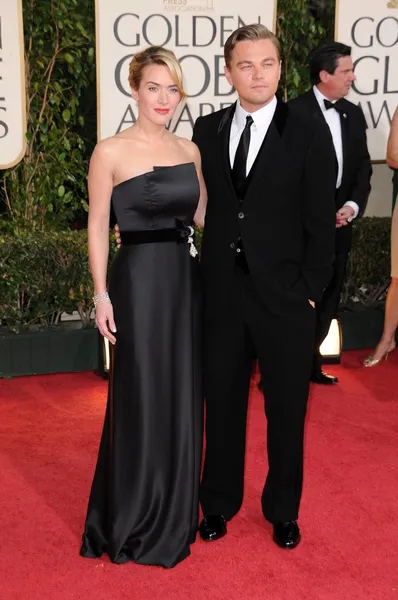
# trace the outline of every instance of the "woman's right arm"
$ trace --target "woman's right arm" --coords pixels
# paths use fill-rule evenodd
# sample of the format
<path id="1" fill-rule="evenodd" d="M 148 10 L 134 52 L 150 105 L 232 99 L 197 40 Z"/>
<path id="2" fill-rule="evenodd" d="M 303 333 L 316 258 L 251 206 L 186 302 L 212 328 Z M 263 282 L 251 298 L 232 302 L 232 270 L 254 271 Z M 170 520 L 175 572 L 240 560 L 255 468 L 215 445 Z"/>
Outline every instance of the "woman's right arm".
<path id="1" fill-rule="evenodd" d="M 110 333 L 116 331 L 113 315 L 113 309 L 107 295 L 106 279 L 109 248 L 109 229 L 110 207 L 113 184 L 113 166 L 112 153 L 107 142 L 98 143 L 91 158 L 88 179 L 89 204 L 88 227 L 88 249 L 90 269 L 92 274 L 96 299 L 96 321 L 101 334 L 106 337 L 114 344 L 117 339 Z"/>
<path id="2" fill-rule="evenodd" d="M 388 140 L 387 151 L 387 162 L 390 167 L 394 169 L 398 169 L 398 108 L 397 106 L 392 120 L 390 132 Z"/>

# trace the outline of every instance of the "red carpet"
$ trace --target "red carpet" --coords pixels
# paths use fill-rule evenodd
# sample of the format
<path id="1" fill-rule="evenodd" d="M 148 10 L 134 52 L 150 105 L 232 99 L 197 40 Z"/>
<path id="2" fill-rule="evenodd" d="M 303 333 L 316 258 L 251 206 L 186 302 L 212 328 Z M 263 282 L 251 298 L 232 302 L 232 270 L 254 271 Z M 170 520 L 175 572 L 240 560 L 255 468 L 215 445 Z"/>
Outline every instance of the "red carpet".
<path id="1" fill-rule="evenodd" d="M 263 520 L 260 508 L 260 494 L 266 469 L 265 450 L 265 424 L 261 396 L 253 385 L 249 419 L 245 503 L 239 515 L 230 523 L 228 536 L 212 545 L 199 541 L 193 546 L 191 557 L 171 571 L 133 565 L 113 565 L 107 560 L 89 560 L 78 557 L 79 545 L 104 412 L 106 383 L 89 373 L 30 377 L 0 381 L 0 600 L 67 600 L 71 599 L 100 600 L 186 600 L 381 600 L 398 599 L 398 352 L 376 368 L 363 370 L 359 365 L 366 352 L 351 352 L 344 355 L 343 365 L 328 369 L 340 377 L 341 384 L 330 389 L 317 386 L 312 389 L 307 429 L 305 484 L 300 521 L 304 541 L 295 551 L 285 552 L 271 542 L 271 528 Z"/>

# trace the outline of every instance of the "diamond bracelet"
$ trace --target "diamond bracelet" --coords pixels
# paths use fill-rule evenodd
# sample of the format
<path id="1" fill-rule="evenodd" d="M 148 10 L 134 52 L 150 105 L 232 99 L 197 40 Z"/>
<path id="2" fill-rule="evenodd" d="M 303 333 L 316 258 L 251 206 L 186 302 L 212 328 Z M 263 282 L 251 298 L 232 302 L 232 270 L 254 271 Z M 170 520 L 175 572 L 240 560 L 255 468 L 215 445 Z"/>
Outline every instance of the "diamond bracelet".
<path id="1" fill-rule="evenodd" d="M 94 307 L 98 306 L 96 305 L 102 302 L 107 302 L 111 303 L 111 301 L 108 292 L 104 291 L 106 292 L 102 292 L 93 296 Z"/>

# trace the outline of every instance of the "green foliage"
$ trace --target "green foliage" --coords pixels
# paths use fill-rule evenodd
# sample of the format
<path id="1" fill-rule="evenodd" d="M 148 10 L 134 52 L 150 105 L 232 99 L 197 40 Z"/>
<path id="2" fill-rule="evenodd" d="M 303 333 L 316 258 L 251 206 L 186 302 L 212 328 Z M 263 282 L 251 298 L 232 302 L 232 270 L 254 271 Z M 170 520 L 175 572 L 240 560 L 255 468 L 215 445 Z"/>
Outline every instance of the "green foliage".
<path id="1" fill-rule="evenodd" d="M 324 40 L 328 38 L 333 38 L 333 32 L 335 4 L 334 0 L 278 0 L 278 7 L 276 33 L 281 42 L 283 55 L 282 60 L 282 70 L 280 86 L 280 94 L 286 101 L 308 90 L 310 86 L 308 63 L 309 53 Z"/>
<path id="2" fill-rule="evenodd" d="M 349 257 L 345 282 L 340 302 L 341 306 L 345 308 L 363 308 L 384 303 L 386 291 L 390 281 L 390 237 L 391 219 L 386 217 L 366 217 L 354 224 L 352 249 Z"/>
<path id="3" fill-rule="evenodd" d="M 85 326 L 89 325 L 92 308 L 92 279 L 88 268 L 87 245 L 87 231 L 71 231 L 69 232 L 32 232 L 21 235 L 7 234 L 0 238 L 0 320 L 2 325 L 18 331 L 21 327 L 35 325 L 46 327 L 58 323 L 61 315 L 64 311 L 70 313 L 77 310 Z M 111 253 L 115 251 L 114 244 L 111 244 Z"/>
<path id="4" fill-rule="evenodd" d="M 42 230 L 49 226 L 62 226 L 74 217 L 75 213 L 86 208 L 87 141 L 83 134 L 87 112 L 81 98 L 95 82 L 94 40 L 94 12 L 92 4 L 73 0 L 23 0 L 28 130 L 27 128 L 27 151 L 25 157 L 18 165 L 4 173 L 3 194 L 7 209 L 7 222 L 12 229 Z"/>
<path id="5" fill-rule="evenodd" d="M 87 245 L 87 231 L 72 231 L 70 232 L 32 232 L 22 235 L 6 234 L 0 238 L 0 324 L 16 331 L 28 326 L 35 325 L 43 327 L 58 323 L 62 313 L 78 311 L 85 326 L 89 325 L 92 308 L 92 281 L 88 266 Z M 341 302 L 343 307 L 361 308 L 381 303 L 390 279 L 390 218 L 363 218 L 354 226 L 354 242 L 349 261 L 347 276 Z M 114 257 L 116 249 L 112 233 L 110 243 L 110 261 Z M 195 241 L 199 248 L 201 236 L 199 231 Z"/>

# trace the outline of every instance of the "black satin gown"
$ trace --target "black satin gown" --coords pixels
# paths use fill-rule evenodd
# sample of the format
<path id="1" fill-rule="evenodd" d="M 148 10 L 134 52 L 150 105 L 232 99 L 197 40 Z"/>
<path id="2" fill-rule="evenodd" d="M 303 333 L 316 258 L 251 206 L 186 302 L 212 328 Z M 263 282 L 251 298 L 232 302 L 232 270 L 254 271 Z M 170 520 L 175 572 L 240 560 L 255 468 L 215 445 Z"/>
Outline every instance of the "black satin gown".
<path id="1" fill-rule="evenodd" d="M 162 232 L 181 230 L 181 223 L 191 224 L 199 200 L 199 185 L 194 164 L 189 163 L 168 167 L 160 167 L 116 185 L 112 195 L 112 203 L 121 232 L 122 244 L 110 269 L 109 288 L 117 330 L 117 342 L 113 348 L 106 415 L 95 474 L 90 497 L 81 553 L 85 557 L 98 557 L 105 552 L 114 563 L 134 562 L 171 568 L 190 554 L 190 545 L 195 539 L 198 523 L 198 496 L 202 440 L 201 309 L 201 300 L 198 258 L 191 257 L 187 237 L 179 236 L 177 241 L 163 241 Z"/>

